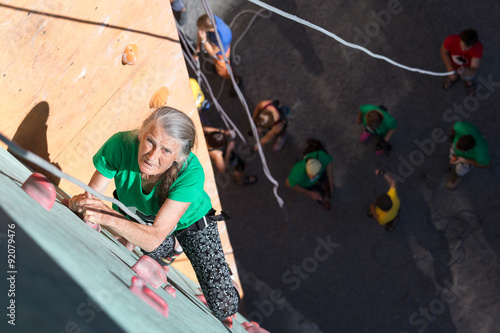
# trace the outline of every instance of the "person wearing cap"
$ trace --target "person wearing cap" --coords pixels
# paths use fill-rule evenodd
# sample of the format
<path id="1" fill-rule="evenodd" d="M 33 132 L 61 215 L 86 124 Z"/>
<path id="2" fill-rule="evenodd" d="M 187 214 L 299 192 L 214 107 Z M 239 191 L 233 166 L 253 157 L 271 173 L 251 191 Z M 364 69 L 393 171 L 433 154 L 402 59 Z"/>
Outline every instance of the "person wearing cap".
<path id="1" fill-rule="evenodd" d="M 377 169 L 375 172 L 376 175 L 383 176 L 389 185 L 390 187 L 387 193 L 380 194 L 377 198 L 375 202 L 371 204 L 368 212 L 368 216 L 374 218 L 381 225 L 385 226 L 386 231 L 392 231 L 395 227 L 399 216 L 400 204 L 400 200 L 397 194 L 396 187 L 396 181 L 382 170 Z"/>
<path id="2" fill-rule="evenodd" d="M 287 120 L 284 112 L 284 108 L 279 105 L 280 104 L 278 100 L 264 100 L 259 102 L 254 110 L 252 118 L 258 130 L 260 137 L 262 132 L 267 131 L 265 135 L 260 138 L 260 143 L 262 147 L 276 138 L 276 142 L 273 147 L 273 150 L 277 151 L 282 149 L 287 137 L 286 128 L 287 130 Z M 255 145 L 254 150 L 257 150 L 257 145 Z"/>
<path id="3" fill-rule="evenodd" d="M 485 139 L 481 134 L 478 128 L 472 124 L 467 122 L 456 122 L 453 127 L 451 136 L 452 144 L 450 151 L 450 164 L 455 165 L 446 184 L 447 189 L 455 189 L 462 177 L 466 175 L 473 167 L 486 168 L 490 166 L 490 157 L 487 143 Z"/>
<path id="4" fill-rule="evenodd" d="M 326 152 L 320 142 L 313 139 L 308 139 L 308 146 L 304 152 L 304 158 L 294 165 L 286 181 L 286 185 L 296 191 L 307 195 L 318 202 L 328 211 L 331 207 L 329 202 L 326 197 L 330 197 L 334 190 L 333 183 L 333 167 L 332 165 L 333 157 Z"/>
<path id="5" fill-rule="evenodd" d="M 376 152 L 378 156 L 385 152 L 386 156 L 392 148 L 388 142 L 394 133 L 398 124 L 394 117 L 390 115 L 385 107 L 368 104 L 360 106 L 356 120 L 356 124 L 363 124 L 365 130 L 364 130 L 360 136 L 360 141 L 364 142 L 373 135 L 379 136 L 379 141 L 376 147 Z"/>

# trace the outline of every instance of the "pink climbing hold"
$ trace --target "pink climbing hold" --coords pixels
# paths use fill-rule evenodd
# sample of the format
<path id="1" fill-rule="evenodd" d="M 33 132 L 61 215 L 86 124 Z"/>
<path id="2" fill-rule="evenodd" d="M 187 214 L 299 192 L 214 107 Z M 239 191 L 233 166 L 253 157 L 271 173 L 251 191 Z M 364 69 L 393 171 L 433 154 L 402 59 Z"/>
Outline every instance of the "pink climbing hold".
<path id="1" fill-rule="evenodd" d="M 88 221 L 84 221 L 85 223 L 93 229 L 97 231 L 97 232 L 101 232 L 101 226 L 98 224 L 96 224 L 92 222 Z"/>
<path id="2" fill-rule="evenodd" d="M 166 275 L 169 273 L 169 268 L 170 270 L 169 266 L 163 266 L 163 269 Z"/>
<path id="3" fill-rule="evenodd" d="M 252 333 L 270 333 L 270 332 L 260 327 L 258 323 L 254 321 L 250 322 L 245 322 L 241 324 L 245 329 L 247 332 Z"/>
<path id="4" fill-rule="evenodd" d="M 199 294 L 194 296 L 197 297 L 201 302 L 207 306 L 208 306 L 205 296 L 203 294 Z"/>
<path id="5" fill-rule="evenodd" d="M 130 290 L 144 301 L 153 308 L 166 318 L 167 318 L 169 313 L 169 309 L 168 305 L 163 298 L 158 295 L 152 290 L 147 287 L 144 280 L 140 277 L 134 276 L 132 278 L 132 284 Z"/>
<path id="6" fill-rule="evenodd" d="M 230 316 L 225 319 L 221 321 L 227 326 L 227 327 L 231 329 L 233 325 L 233 317 L 231 316 Z"/>
<path id="7" fill-rule="evenodd" d="M 32 173 L 23 184 L 21 188 L 30 196 L 36 201 L 43 207 L 47 210 L 51 210 L 55 202 L 56 198 L 56 193 L 54 185 L 50 181 L 47 177 L 42 174 L 38 173 Z"/>
<path id="8" fill-rule="evenodd" d="M 176 289 L 171 285 L 166 285 L 164 288 L 165 291 L 173 297 L 175 298 L 176 296 Z"/>
<path id="9" fill-rule="evenodd" d="M 165 272 L 160 264 L 150 257 L 146 255 L 144 255 L 132 266 L 132 270 L 135 272 L 155 289 L 157 289 L 163 285 L 167 283 L 167 278 Z"/>

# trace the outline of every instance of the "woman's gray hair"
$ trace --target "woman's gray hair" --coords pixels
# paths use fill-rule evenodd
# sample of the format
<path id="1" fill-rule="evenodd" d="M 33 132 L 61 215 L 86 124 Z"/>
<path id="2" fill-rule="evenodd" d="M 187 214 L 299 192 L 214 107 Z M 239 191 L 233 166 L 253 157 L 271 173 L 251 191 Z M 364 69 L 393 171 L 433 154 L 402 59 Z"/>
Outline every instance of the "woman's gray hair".
<path id="1" fill-rule="evenodd" d="M 138 134 L 141 139 L 153 123 L 164 131 L 168 135 L 180 142 L 181 146 L 180 152 L 181 154 L 181 160 L 184 161 L 189 155 L 195 143 L 196 131 L 193 121 L 184 113 L 172 107 L 165 106 L 155 110 L 149 117 L 144 120 L 141 128 Z"/>
<path id="2" fill-rule="evenodd" d="M 180 162 L 174 162 L 170 168 L 160 177 L 160 185 L 157 192 L 160 202 L 160 207 L 164 203 L 168 196 L 171 187 L 177 178 L 179 172 L 186 161 L 195 143 L 196 131 L 193 121 L 185 114 L 174 108 L 165 106 L 155 110 L 149 117 L 145 119 L 141 127 L 138 132 L 138 139 L 142 140 L 149 127 L 154 124 L 163 130 L 166 134 L 170 136 L 181 144 L 181 148 L 179 152 L 181 156 Z"/>

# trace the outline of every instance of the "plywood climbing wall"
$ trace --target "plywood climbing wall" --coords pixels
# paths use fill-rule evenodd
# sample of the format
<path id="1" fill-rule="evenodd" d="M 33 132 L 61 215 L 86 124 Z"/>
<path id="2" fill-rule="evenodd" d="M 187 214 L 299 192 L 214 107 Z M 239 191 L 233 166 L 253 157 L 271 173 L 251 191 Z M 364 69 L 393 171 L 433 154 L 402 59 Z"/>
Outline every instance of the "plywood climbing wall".
<path id="1" fill-rule="evenodd" d="M 168 1 L 160 0 L 143 1 L 121 0 L 92 1 L 78 0 L 17 0 L 3 2 L 0 6 L 0 31 L 1 37 L 0 68 L 1 132 L 41 156 L 67 173 L 87 183 L 95 169 L 92 164 L 92 156 L 111 135 L 117 132 L 137 128 L 150 112 L 149 103 L 154 93 L 163 86 L 168 89 L 167 105 L 177 108 L 188 114 L 196 123 L 198 134 L 202 133 L 197 111 L 192 94 L 172 12 Z M 199 135 L 195 152 L 204 167 L 206 178 L 206 189 L 211 197 L 214 209 L 221 210 L 210 161 L 203 137 Z M 137 46 L 137 61 L 132 65 L 122 64 L 122 55 L 127 46 L 132 44 Z M 224 231 L 222 237 L 223 246 L 232 269 L 236 271 L 228 235 Z M 70 194 L 81 193 L 81 189 L 63 179 L 59 185 Z M 184 258 L 184 263 L 180 262 L 182 269 L 193 277 L 189 264 Z M 220 224 L 221 231 L 225 230 L 225 224 Z"/>

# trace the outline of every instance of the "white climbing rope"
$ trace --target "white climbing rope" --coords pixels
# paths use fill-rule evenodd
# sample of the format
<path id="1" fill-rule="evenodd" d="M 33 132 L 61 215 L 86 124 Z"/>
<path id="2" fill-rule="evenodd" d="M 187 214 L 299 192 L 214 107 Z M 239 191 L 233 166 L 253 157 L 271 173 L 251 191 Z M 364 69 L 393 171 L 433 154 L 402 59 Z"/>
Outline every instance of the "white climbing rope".
<path id="1" fill-rule="evenodd" d="M 183 54 L 185 59 L 187 63 L 196 74 L 197 76 L 197 81 L 201 88 L 201 83 L 203 83 L 205 89 L 209 94 L 217 111 L 218 111 L 227 129 L 231 129 L 235 131 L 240 138 L 244 143 L 247 143 L 245 138 L 235 124 L 225 112 L 218 102 L 218 98 L 215 98 L 214 94 L 208 81 L 206 77 L 202 72 L 199 65 L 199 61 L 196 61 L 190 52 L 185 52 L 183 49 Z M 181 42 L 185 48 L 189 48 L 193 54 L 195 50 L 190 45 L 187 41 L 183 31 L 179 29 L 179 34 Z"/>
<path id="2" fill-rule="evenodd" d="M 215 19 L 207 0 L 202 0 L 202 4 L 207 14 L 215 29 L 214 30 L 218 45 L 226 65 L 227 70 L 230 76 L 233 86 L 242 105 L 247 115 L 249 122 L 251 126 L 254 137 L 259 138 L 258 133 L 254 123 L 246 101 L 237 84 L 231 67 L 225 53 L 219 34 L 218 35 Z M 278 182 L 273 178 L 271 174 L 267 164 L 266 159 L 261 146 L 259 140 L 257 140 L 257 144 L 259 155 L 261 159 L 264 173 L 267 178 L 273 185 L 273 192 L 276 199 L 280 207 L 283 208 L 284 202 L 282 198 L 278 195 L 277 190 L 279 186 Z"/>
<path id="3" fill-rule="evenodd" d="M 142 219 L 132 212 L 122 203 L 114 198 L 108 197 L 101 194 L 79 180 L 71 176 L 66 174 L 37 155 L 29 151 L 24 149 L 13 142 L 0 133 L 0 140 L 6 144 L 13 153 L 49 172 L 59 178 L 65 179 L 85 190 L 101 200 L 111 202 L 118 206 L 126 213 L 140 223 L 146 225 L 146 223 Z"/>
<path id="4" fill-rule="evenodd" d="M 232 28 L 237 19 L 244 14 L 248 13 L 252 13 L 254 14 L 252 18 L 248 24 L 246 28 L 233 45 L 231 53 L 232 53 L 233 60 L 234 64 L 239 65 L 241 61 L 241 56 L 237 55 L 236 50 L 239 43 L 248 32 L 257 17 L 266 18 L 266 19 L 271 17 L 272 13 L 265 9 L 261 9 L 257 11 L 251 10 L 244 10 L 238 13 L 233 19 L 229 25 L 230 28 Z M 269 14 L 262 14 L 265 10 Z"/>
<path id="5" fill-rule="evenodd" d="M 409 71 L 435 76 L 445 76 L 450 75 L 455 73 L 453 71 L 449 72 L 434 72 L 406 66 L 396 62 L 384 56 L 376 54 L 361 46 L 346 41 L 342 39 L 333 33 L 328 31 L 325 29 L 309 22 L 296 16 L 283 11 L 258 0 L 247 0 L 253 3 L 274 13 L 296 22 L 309 27 L 322 33 L 334 39 L 342 44 L 351 48 L 357 49 L 371 56 L 371 57 L 383 60 L 393 65 Z"/>

